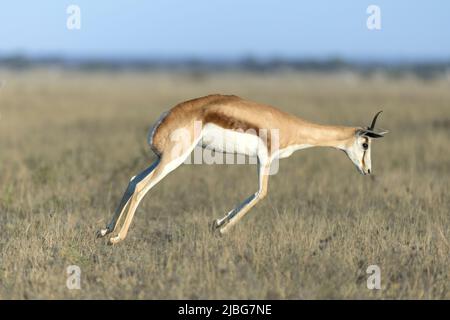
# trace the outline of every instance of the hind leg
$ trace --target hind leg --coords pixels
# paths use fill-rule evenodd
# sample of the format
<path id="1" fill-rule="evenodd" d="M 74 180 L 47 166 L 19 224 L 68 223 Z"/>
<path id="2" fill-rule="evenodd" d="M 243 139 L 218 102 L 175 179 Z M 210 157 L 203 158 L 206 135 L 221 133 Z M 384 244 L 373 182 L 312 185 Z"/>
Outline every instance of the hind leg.
<path id="1" fill-rule="evenodd" d="M 105 229 L 98 230 L 97 237 L 103 237 L 110 233 L 114 232 L 116 230 L 119 223 L 127 207 L 130 202 L 130 200 L 136 189 L 136 185 L 140 182 L 152 175 L 157 166 L 160 161 L 159 157 L 152 165 L 137 175 L 131 178 L 127 188 L 110 222 Z"/>
<path id="2" fill-rule="evenodd" d="M 180 145 L 175 145 L 162 155 L 161 159 L 154 170 L 148 175 L 144 177 L 141 181 L 137 182 L 134 192 L 129 200 L 129 204 L 126 216 L 123 224 L 117 236 L 110 238 L 110 243 L 115 244 L 125 239 L 127 235 L 129 228 L 137 208 L 139 204 L 147 192 L 152 188 L 168 174 L 182 164 L 189 155 L 195 146 L 197 141 L 187 148 L 183 148 L 183 152 L 181 154 L 174 157 L 172 150 L 175 148 L 180 148 Z"/>

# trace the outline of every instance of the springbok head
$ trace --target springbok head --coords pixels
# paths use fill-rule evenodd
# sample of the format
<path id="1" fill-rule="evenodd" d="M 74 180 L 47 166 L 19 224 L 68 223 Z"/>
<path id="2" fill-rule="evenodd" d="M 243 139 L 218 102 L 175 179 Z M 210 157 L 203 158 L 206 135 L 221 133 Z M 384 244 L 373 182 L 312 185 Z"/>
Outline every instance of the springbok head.
<path id="1" fill-rule="evenodd" d="M 357 128 L 353 139 L 345 151 L 348 156 L 357 168 L 360 173 L 364 175 L 370 174 L 372 173 L 371 162 L 371 147 L 372 139 L 382 138 L 389 131 L 381 129 L 376 129 L 375 126 L 378 117 L 383 111 L 379 111 L 374 117 L 370 126 L 363 128 Z"/>

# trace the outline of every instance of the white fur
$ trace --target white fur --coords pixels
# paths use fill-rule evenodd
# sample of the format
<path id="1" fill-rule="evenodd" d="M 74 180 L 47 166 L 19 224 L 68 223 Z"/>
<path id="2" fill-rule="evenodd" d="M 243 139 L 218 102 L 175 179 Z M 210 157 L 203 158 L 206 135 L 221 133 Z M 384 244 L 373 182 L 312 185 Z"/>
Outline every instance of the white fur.
<path id="1" fill-rule="evenodd" d="M 289 157 L 293 152 L 311 147 L 312 147 L 312 145 L 306 144 L 300 144 L 298 145 L 293 145 L 283 149 L 280 149 L 277 151 L 272 155 L 272 159 L 278 158 L 280 159 Z"/>
<path id="2" fill-rule="evenodd" d="M 267 152 L 267 149 L 264 144 L 262 139 L 255 134 L 242 132 L 223 128 L 214 124 L 209 123 L 204 126 L 202 132 L 202 139 L 200 142 L 202 147 L 220 152 L 244 154 L 250 156 L 258 156 L 262 151 Z"/>
<path id="3" fill-rule="evenodd" d="M 361 174 L 367 174 L 371 172 L 371 139 L 364 137 L 359 136 L 355 140 L 353 144 L 349 147 L 343 149 Z M 363 142 L 367 142 L 369 146 L 367 150 L 365 151 L 362 146 Z"/>

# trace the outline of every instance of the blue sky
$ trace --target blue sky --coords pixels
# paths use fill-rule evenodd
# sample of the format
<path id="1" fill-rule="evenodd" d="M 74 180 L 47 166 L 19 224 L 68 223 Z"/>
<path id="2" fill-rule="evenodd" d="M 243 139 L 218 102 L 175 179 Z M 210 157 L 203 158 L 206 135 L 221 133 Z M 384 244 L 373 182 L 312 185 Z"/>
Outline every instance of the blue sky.
<path id="1" fill-rule="evenodd" d="M 23 53 L 32 55 L 59 54 L 70 56 L 159 57 L 235 58 L 252 55 L 260 58 L 273 57 L 297 57 L 322 58 L 339 56 L 346 58 L 369 59 L 450 59 L 450 1 L 440 0 L 420 1 L 392 0 L 374 1 L 349 0 L 331 1 L 317 0 L 313 1 L 223 0 L 157 0 L 147 1 L 127 0 L 95 1 L 75 0 L 71 1 L 51 0 L 33 1 L 11 0 L 0 4 L 0 54 Z M 366 28 L 366 8 L 371 4 L 377 4 L 381 10 L 381 31 L 371 31 Z M 66 7 L 71 4 L 77 4 L 81 10 L 81 30 L 69 31 L 66 27 Z"/>

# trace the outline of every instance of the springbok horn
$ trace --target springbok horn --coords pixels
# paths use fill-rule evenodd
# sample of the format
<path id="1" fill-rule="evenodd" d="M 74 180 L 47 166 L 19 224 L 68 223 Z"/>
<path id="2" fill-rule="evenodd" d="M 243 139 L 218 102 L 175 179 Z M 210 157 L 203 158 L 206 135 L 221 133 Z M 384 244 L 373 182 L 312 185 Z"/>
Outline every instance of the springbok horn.
<path id="1" fill-rule="evenodd" d="M 373 130 L 375 126 L 378 116 L 383 112 L 381 111 L 379 111 L 374 117 L 372 121 L 372 123 L 370 127 L 368 128 L 369 130 Z"/>

